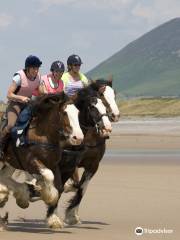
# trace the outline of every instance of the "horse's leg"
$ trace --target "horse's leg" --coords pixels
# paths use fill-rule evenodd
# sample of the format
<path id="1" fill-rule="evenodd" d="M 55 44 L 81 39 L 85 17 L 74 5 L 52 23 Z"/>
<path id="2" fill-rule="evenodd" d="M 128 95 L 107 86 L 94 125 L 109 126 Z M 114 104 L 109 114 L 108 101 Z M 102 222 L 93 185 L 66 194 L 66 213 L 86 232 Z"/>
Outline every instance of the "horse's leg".
<path id="1" fill-rule="evenodd" d="M 76 193 L 70 201 L 70 204 L 66 210 L 65 215 L 65 223 L 72 225 L 74 224 L 81 223 L 80 218 L 78 214 L 78 211 L 80 203 L 87 189 L 89 183 L 91 179 L 96 172 L 98 168 L 98 166 L 94 167 L 96 168 L 91 169 L 91 171 L 85 170 L 80 181 L 78 189 Z"/>
<path id="2" fill-rule="evenodd" d="M 34 159 L 32 162 L 32 166 L 36 172 L 37 175 L 38 173 L 41 177 L 37 180 L 37 185 L 40 189 L 40 192 L 42 200 L 48 205 L 55 206 L 58 201 L 59 197 L 58 190 L 55 188 L 54 183 L 54 176 L 53 172 L 44 165 L 40 160 Z"/>
<path id="3" fill-rule="evenodd" d="M 47 215 L 47 221 L 48 227 L 53 228 L 61 228 L 63 227 L 63 223 L 61 221 L 58 217 L 56 213 L 57 207 L 58 206 L 59 194 L 60 191 L 55 187 L 54 182 L 56 183 L 56 182 L 60 180 L 56 178 L 60 177 L 57 175 L 55 170 L 54 173 L 55 171 L 55 176 L 52 171 L 46 167 L 45 166 L 40 160 L 34 159 L 34 160 L 30 162 L 32 163 L 31 167 L 35 173 L 40 175 L 40 178 L 38 178 L 36 183 L 37 187 L 40 187 L 40 192 L 41 198 L 46 204 L 48 208 Z"/>
<path id="4" fill-rule="evenodd" d="M 9 194 L 9 190 L 6 185 L 2 184 L 0 184 L 0 208 L 3 208 L 8 200 Z"/>
<path id="5" fill-rule="evenodd" d="M 0 208 L 4 207 L 6 203 L 8 200 L 9 194 L 9 190 L 7 186 L 3 184 L 0 184 Z M 1 173 L 5 174 L 7 176 L 11 176 L 13 174 L 14 170 L 15 169 L 8 166 L 4 165 L 2 169 L 1 168 Z"/>
<path id="6" fill-rule="evenodd" d="M 62 220 L 59 218 L 57 214 L 58 202 L 57 203 L 57 204 L 51 206 L 51 205 L 48 206 L 47 213 L 47 218 L 48 226 L 54 229 L 59 228 L 63 228 L 64 224 Z M 63 193 L 63 188 L 61 174 L 59 168 L 57 167 L 54 171 L 54 177 L 55 177 L 54 181 L 55 185 L 58 190 L 59 194 L 59 198 L 60 198 L 62 191 Z"/>
<path id="7" fill-rule="evenodd" d="M 28 184 L 23 183 L 19 183 L 12 179 L 9 175 L 7 177 L 6 174 L 6 170 L 4 173 L 2 169 L 0 172 L 0 183 L 4 185 L 10 190 L 12 191 L 14 196 L 16 199 L 16 203 L 22 208 L 27 208 L 29 205 L 29 189 L 27 185 Z"/>

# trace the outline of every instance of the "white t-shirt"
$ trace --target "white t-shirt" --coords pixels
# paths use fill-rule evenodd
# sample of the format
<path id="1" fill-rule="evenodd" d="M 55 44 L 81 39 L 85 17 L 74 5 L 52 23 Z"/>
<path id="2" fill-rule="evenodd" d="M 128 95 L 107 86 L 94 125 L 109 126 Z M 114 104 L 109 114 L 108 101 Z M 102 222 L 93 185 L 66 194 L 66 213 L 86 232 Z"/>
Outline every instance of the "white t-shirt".
<path id="1" fill-rule="evenodd" d="M 20 85 L 21 87 L 21 79 L 19 74 L 16 74 L 13 78 L 13 80 L 19 88 Z"/>

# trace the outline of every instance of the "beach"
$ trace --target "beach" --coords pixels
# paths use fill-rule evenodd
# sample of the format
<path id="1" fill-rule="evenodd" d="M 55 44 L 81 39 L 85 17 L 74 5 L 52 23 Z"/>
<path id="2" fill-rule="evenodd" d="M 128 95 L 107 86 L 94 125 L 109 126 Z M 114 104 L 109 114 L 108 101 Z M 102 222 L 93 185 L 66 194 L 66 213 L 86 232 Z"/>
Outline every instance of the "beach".
<path id="1" fill-rule="evenodd" d="M 0 232 L 0 240 L 10 240 L 52 239 L 73 240 L 108 239 L 117 240 L 121 239 L 125 240 L 140 239 L 171 239 L 175 240 L 180 238 L 179 220 L 180 204 L 180 152 L 179 148 L 180 144 L 180 119 L 124 119 L 118 123 L 113 125 L 113 130 L 111 138 L 107 142 L 107 150 L 97 173 L 91 181 L 81 205 L 79 213 L 82 221 L 82 225 L 72 226 L 67 226 L 63 229 L 54 231 L 47 228 L 44 222 L 46 208 L 42 202 L 32 203 L 28 209 L 23 210 L 16 206 L 14 198 L 10 198 L 10 200 L 1 213 L 9 212 L 9 222 L 8 231 Z M 63 216 L 64 209 L 71 194 L 63 194 L 58 208 L 59 216 Z M 144 232 L 140 237 L 135 234 L 135 229 L 140 226 Z"/>

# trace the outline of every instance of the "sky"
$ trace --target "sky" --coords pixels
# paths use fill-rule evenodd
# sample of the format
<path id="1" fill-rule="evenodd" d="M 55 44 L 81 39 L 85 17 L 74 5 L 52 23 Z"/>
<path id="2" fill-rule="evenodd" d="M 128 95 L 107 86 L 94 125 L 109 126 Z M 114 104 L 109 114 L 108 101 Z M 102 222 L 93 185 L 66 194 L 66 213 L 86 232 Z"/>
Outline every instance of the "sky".
<path id="1" fill-rule="evenodd" d="M 180 16 L 180 0 L 27 0 L 8 0 L 4 1 L 0 1 L 0 69 L 1 73 L 0 82 L 0 99 L 5 99 L 8 87 L 11 83 L 13 74 L 24 67 L 24 62 L 26 57 L 31 54 L 38 56 L 42 61 L 41 74 L 48 73 L 52 62 L 59 59 L 66 64 L 67 57 L 72 54 L 78 54 L 83 61 L 82 72 L 87 72 L 117 52 L 129 43 L 152 29 L 165 22 Z"/>

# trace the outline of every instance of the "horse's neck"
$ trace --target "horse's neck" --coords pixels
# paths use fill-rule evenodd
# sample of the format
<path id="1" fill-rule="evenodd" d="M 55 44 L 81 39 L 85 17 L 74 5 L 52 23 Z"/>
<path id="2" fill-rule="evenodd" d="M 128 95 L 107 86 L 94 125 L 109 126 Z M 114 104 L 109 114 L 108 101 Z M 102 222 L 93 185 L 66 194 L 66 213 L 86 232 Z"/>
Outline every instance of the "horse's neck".
<path id="1" fill-rule="evenodd" d="M 92 146 L 96 145 L 100 143 L 103 143 L 104 141 L 104 137 L 103 139 L 97 131 L 96 128 L 92 128 L 92 129 L 87 130 L 85 134 L 84 135 L 84 141 L 85 145 L 92 145 Z"/>
<path id="2" fill-rule="evenodd" d="M 57 138 L 57 134 L 58 132 L 56 130 L 55 125 L 57 125 L 57 120 L 55 119 L 55 115 L 53 118 L 52 114 L 46 114 L 48 115 L 43 114 L 45 115 L 38 118 L 35 117 L 32 121 L 28 132 L 29 139 L 31 140 L 43 142 L 56 142 Z"/>
<path id="3" fill-rule="evenodd" d="M 83 108 L 80 113 L 80 125 L 83 124 L 81 125 L 88 128 L 95 127 L 92 125 L 94 125 L 92 120 L 91 119 L 89 112 L 87 109 L 87 107 L 85 108 Z"/>

